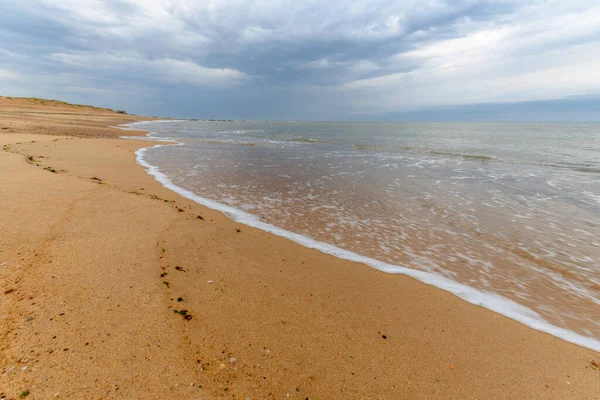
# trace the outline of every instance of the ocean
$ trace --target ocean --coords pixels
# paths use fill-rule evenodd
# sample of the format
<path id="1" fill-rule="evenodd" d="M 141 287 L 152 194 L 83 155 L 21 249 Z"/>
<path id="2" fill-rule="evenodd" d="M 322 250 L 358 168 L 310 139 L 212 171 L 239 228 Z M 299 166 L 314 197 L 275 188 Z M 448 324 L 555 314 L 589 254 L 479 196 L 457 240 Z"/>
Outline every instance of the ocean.
<path id="1" fill-rule="evenodd" d="M 141 122 L 128 127 L 147 130 L 151 138 L 169 142 L 138 151 L 138 162 L 166 186 L 195 201 L 221 211 L 233 219 L 291 239 L 306 246 L 363 263 L 387 273 L 408 275 L 538 329 L 587 347 L 600 350 L 600 124 L 532 123 L 400 123 L 378 122 L 240 122 L 178 120 Z"/>

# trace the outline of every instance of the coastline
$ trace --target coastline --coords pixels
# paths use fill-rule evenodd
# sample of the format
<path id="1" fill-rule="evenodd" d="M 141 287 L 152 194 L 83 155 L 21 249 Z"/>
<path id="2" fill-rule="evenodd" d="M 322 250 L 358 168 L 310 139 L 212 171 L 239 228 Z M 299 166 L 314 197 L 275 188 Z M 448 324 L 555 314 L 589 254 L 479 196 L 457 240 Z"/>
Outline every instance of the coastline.
<path id="1" fill-rule="evenodd" d="M 394 276 L 302 246 L 267 232 L 239 224 L 220 213 L 181 197 L 161 185 L 136 164 L 134 153 L 151 142 L 38 135 L 0 131 L 0 145 L 11 144 L 9 150 L 1 152 L 0 165 L 7 173 L 0 176 L 3 192 L 0 210 L 4 238 L 0 254 L 2 293 L 2 345 L 0 391 L 11 399 L 28 389 L 35 398 L 59 397 L 230 398 L 432 398 L 591 398 L 600 392 L 600 374 L 590 361 L 599 361 L 600 354 L 537 331 L 406 276 Z M 183 318 L 181 311 L 187 309 L 190 320 Z M 41 165 L 28 162 L 28 154 Z"/>
<path id="2" fill-rule="evenodd" d="M 161 139 L 152 137 L 150 131 L 147 136 L 150 140 L 168 143 L 141 148 L 136 151 L 136 162 L 141 166 L 164 187 L 176 193 L 182 197 L 198 204 L 223 213 L 233 221 L 284 238 L 308 248 L 352 262 L 356 262 L 388 274 L 408 276 L 421 282 L 450 293 L 470 303 L 487 309 L 514 320 L 540 332 L 547 333 L 561 339 L 597 352 L 600 351 L 600 341 L 554 325 L 546 321 L 534 311 L 503 296 L 493 293 L 487 293 L 436 274 L 391 264 L 350 251 L 325 242 L 321 242 L 304 235 L 295 233 L 264 222 L 258 217 L 245 211 L 201 196 L 175 184 L 159 167 L 152 165 L 145 160 L 144 156 L 147 150 L 158 147 L 184 144 L 172 139 Z M 136 129 L 132 126 L 146 124 L 135 122 L 122 126 L 125 130 Z M 140 140 L 140 137 L 128 137 L 124 136 L 121 138 Z"/>

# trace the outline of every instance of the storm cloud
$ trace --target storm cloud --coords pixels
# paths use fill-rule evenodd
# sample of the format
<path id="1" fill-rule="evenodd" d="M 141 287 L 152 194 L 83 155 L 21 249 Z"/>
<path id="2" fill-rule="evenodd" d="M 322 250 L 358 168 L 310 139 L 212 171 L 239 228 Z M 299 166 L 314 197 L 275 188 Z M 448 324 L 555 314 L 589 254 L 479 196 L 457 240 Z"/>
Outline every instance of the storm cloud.
<path id="1" fill-rule="evenodd" d="M 524 108 L 564 100 L 565 108 L 574 105 L 573 97 L 586 96 L 587 102 L 600 92 L 600 5 L 595 1 L 441 1 L 392 1 L 372 0 L 354 1 L 144 0 L 35 0 L 20 2 L 0 0 L 0 92 L 5 95 L 50 97 L 127 109 L 136 113 L 186 117 L 308 119 L 373 119 L 419 115 L 435 118 L 435 110 L 450 106 L 481 108 L 481 104 L 504 104 L 496 108 L 500 114 L 507 104 L 518 104 Z M 579 119 L 599 119 L 593 112 L 577 114 Z"/>

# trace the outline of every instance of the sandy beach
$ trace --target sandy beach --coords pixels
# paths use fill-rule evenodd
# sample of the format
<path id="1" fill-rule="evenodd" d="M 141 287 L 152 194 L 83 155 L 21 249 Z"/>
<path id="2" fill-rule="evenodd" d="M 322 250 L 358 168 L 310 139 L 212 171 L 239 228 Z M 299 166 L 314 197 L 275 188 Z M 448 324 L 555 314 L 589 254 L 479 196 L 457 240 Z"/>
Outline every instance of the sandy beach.
<path id="1" fill-rule="evenodd" d="M 0 398 L 158 399 L 600 399 L 600 354 L 533 330 L 514 321 L 405 276 L 390 275 L 300 246 L 290 241 L 231 221 L 224 215 L 182 198 L 160 185 L 136 163 L 134 151 L 153 142 L 118 139 L 120 135 L 146 135 L 140 131 L 123 131 L 109 126 L 145 119 L 100 109 L 0 98 Z"/>

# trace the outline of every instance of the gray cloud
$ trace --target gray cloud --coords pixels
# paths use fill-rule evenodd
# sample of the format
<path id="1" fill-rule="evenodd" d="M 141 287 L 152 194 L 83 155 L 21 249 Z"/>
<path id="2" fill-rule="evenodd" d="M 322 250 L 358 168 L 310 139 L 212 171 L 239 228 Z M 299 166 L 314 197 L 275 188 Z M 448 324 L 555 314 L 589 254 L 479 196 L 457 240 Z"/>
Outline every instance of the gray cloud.
<path id="1" fill-rule="evenodd" d="M 450 105 L 548 100 L 600 92 L 600 45 L 600 8 L 596 1 L 509 1 L 461 0 L 392 1 L 376 0 L 350 1 L 233 0 L 228 2 L 183 0 L 35 0 L 24 2 L 0 0 L 0 89 L 14 95 L 35 95 L 98 103 L 144 113 L 169 115 L 274 118 L 352 119 Z"/>

